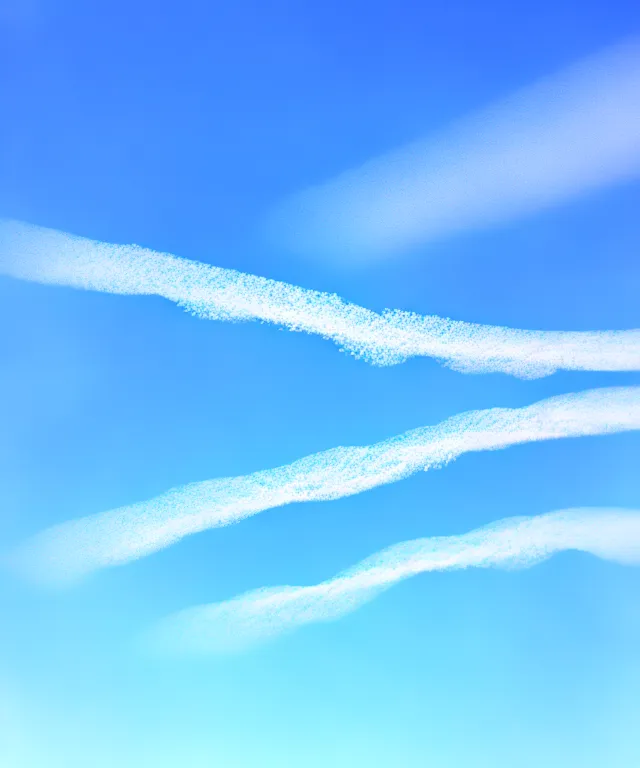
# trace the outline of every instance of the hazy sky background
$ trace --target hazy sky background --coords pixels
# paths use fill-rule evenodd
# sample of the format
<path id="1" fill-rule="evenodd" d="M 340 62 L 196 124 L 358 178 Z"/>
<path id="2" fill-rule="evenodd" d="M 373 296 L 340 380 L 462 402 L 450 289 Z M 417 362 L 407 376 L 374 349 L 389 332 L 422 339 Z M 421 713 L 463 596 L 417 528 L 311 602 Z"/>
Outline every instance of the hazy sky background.
<path id="1" fill-rule="evenodd" d="M 132 647 L 136 635 L 162 616 L 190 605 L 222 600 L 258 586 L 317 583 L 383 547 L 414 537 L 457 534 L 510 515 L 538 514 L 571 506 L 640 506 L 637 475 L 640 435 L 625 434 L 536 444 L 463 457 L 442 471 L 419 475 L 351 498 L 273 509 L 234 527 L 204 532 L 130 565 L 102 571 L 67 592 L 46 592 L 0 574 L 0 763 L 10 768 L 165 768 L 432 767 L 632 766 L 640 763 L 640 572 L 570 552 L 525 572 L 478 571 L 426 574 L 405 582 L 341 621 L 309 627 L 244 655 L 186 661 L 154 661 Z M 419 3 L 212 3 L 32 2 L 4 5 L 0 17 L 0 214 L 111 242 L 129 242 L 326 291 L 379 311 L 386 306 L 520 328 L 584 330 L 640 327 L 638 185 L 622 184 L 478 233 L 459 233 L 399 258 L 356 267 L 299 258 L 269 244 L 261 225 L 269 209 L 288 195 L 417 138 L 640 30 L 640 12 L 633 2 Z M 273 467 L 337 445 L 369 444 L 469 409 L 525 405 L 555 394 L 617 384 L 640 384 L 639 374 L 562 373 L 533 382 L 500 375 L 464 376 L 423 358 L 381 370 L 338 353 L 331 342 L 258 324 L 234 325 L 197 320 L 163 299 L 87 293 L 0 278 L 0 540 L 7 548 L 48 525 L 145 499 L 183 483 Z"/>

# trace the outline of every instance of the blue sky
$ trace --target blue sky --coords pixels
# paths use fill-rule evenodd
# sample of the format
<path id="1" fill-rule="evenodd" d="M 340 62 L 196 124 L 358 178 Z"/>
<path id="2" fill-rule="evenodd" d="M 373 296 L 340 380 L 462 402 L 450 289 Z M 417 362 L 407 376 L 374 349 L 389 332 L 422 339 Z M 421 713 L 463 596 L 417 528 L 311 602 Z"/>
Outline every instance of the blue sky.
<path id="1" fill-rule="evenodd" d="M 501 518 L 577 506 L 638 506 L 637 433 L 526 445 L 463 457 L 442 471 L 418 475 L 355 497 L 270 510 L 236 526 L 204 532 L 127 566 L 105 570 L 66 592 L 39 591 L 8 573 L 0 574 L 0 758 L 8 768 L 156 767 L 353 766 L 631 766 L 640 762 L 640 642 L 639 571 L 568 552 L 528 571 L 471 571 L 418 575 L 337 623 L 314 625 L 243 655 L 189 660 L 152 660 L 134 646 L 133 638 L 165 614 L 267 585 L 316 583 L 384 547 L 414 537 L 462 533 Z M 373 310 L 395 307 L 468 321 L 537 329 L 582 330 L 639 328 L 638 187 L 631 180 L 481 232 L 460 233 L 384 262 L 356 266 L 300 257 L 266 238 L 263 219 L 285 197 L 432 131 L 639 30 L 640 14 L 633 3 L 448 3 L 446 9 L 417 3 L 78 3 L 12 2 L 0 14 L 0 214 L 110 242 L 129 242 L 338 294 Z M 425 358 L 381 369 L 338 353 L 328 341 L 259 324 L 226 324 L 197 320 L 163 299 L 90 293 L 0 278 L 0 540 L 8 548 L 49 525 L 152 497 L 175 485 L 271 468 L 337 445 L 365 445 L 473 408 L 525 405 L 546 397 L 599 386 L 640 384 L 638 373 L 563 373 L 529 382 L 499 374 L 464 376 Z"/>

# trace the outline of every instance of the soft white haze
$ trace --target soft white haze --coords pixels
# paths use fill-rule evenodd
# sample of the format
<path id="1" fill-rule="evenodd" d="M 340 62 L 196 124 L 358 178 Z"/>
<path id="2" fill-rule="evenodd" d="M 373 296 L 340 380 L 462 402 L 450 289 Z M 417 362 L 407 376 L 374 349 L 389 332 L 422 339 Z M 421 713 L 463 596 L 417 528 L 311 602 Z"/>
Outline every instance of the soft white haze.
<path id="1" fill-rule="evenodd" d="M 483 229 L 569 200 L 601 187 L 636 177 L 640 174 L 640 43 L 634 39 L 585 60 L 474 115 L 436 135 L 398 149 L 288 199 L 271 216 L 268 227 L 275 241 L 294 251 L 325 259 L 361 262 L 392 257 L 396 252 L 466 230 Z"/>

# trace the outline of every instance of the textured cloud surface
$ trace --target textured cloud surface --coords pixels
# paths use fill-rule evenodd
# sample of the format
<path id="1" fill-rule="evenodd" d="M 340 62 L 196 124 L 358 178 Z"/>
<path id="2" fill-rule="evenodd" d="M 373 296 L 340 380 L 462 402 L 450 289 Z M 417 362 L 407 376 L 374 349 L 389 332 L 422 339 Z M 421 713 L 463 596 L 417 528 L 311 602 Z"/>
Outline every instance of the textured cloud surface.
<path id="1" fill-rule="evenodd" d="M 102 567 L 126 563 L 171 545 L 185 536 L 210 528 L 231 524 L 262 511 L 291 503 L 335 499 L 359 493 L 381 485 L 397 481 L 418 471 L 441 467 L 467 452 L 499 449 L 526 442 L 619 432 L 640 429 L 640 387 L 616 387 L 598 389 L 550 398 L 520 409 L 495 408 L 462 413 L 435 426 L 415 429 L 390 439 L 366 447 L 339 447 L 310 456 L 284 466 L 239 477 L 215 479 L 179 487 L 148 501 L 63 523 L 38 534 L 12 555 L 13 565 L 23 573 L 46 584 L 64 584 Z"/>
<path id="2" fill-rule="evenodd" d="M 426 538 L 405 542 L 386 549 L 331 579 L 310 587 L 283 586 L 252 591 L 228 601 L 183 610 L 162 620 L 148 635 L 145 642 L 155 651 L 172 654 L 211 653 L 238 651 L 305 624 L 337 619 L 358 608 L 395 583 L 420 573 L 474 567 L 529 567 L 563 550 L 580 550 L 608 560 L 630 565 L 640 564 L 640 511 L 617 509 L 570 509 L 530 518 L 510 518 L 460 536 Z"/>
<path id="3" fill-rule="evenodd" d="M 567 200 L 594 189 L 640 175 L 640 42 L 633 40 L 588 59 L 473 116 L 437 136 L 406 146 L 286 200 L 273 214 L 269 225 L 275 240 L 293 250 L 325 259 L 333 257 L 352 261 L 388 258 L 398 251 L 465 230 L 481 229 Z"/>
<path id="4" fill-rule="evenodd" d="M 380 314 L 344 301 L 336 295 L 318 292 L 248 274 L 220 268 L 139 247 L 107 244 L 19 222 L 0 220 L 0 273 L 35 282 L 121 294 L 163 296 L 202 318 L 231 321 L 259 320 L 329 338 L 343 349 L 374 364 L 393 365 L 414 356 L 434 357 L 452 368 L 471 373 L 500 371 L 528 379 L 548 375 L 559 369 L 613 371 L 640 370 L 640 330 L 577 332 L 529 331 L 461 322 L 391 309 Z"/>

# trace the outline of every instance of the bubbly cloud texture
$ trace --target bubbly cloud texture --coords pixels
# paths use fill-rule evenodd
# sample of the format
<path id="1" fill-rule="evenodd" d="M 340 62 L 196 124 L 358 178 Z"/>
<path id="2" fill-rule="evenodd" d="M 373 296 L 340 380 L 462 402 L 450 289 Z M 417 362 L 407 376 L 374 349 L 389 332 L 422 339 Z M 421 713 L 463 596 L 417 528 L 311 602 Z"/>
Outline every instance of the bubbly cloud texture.
<path id="1" fill-rule="evenodd" d="M 163 654 L 201 654 L 239 651 L 306 624 L 337 619 L 355 610 L 397 582 L 423 572 L 479 567 L 511 568 L 532 566 L 563 550 L 579 550 L 607 560 L 629 565 L 640 565 L 640 511 L 619 509 L 570 509 L 535 517 L 516 517 L 506 519 L 463 535 L 417 539 L 389 547 L 334 577 L 315 586 L 303 587 L 286 586 L 260 589 L 220 603 L 193 607 L 169 616 L 157 624 L 145 639 L 146 647 Z"/>
<path id="2" fill-rule="evenodd" d="M 268 230 L 276 242 L 297 252 L 327 259 L 356 262 L 390 258 L 400 251 L 463 231 L 483 229 L 566 201 L 596 189 L 640 175 L 640 41 L 633 39 L 583 61 L 476 114 L 437 135 L 393 151 L 284 201 L 271 215 Z"/>
<path id="3" fill-rule="evenodd" d="M 339 447 L 309 456 L 284 466 L 243 476 L 198 482 L 173 489 L 151 500 L 63 523 L 43 531 L 23 544 L 11 557 L 12 565 L 26 575 L 48 585 L 65 584 L 103 567 L 127 563 L 166 547 L 186 536 L 206 529 L 232 524 L 265 510 L 297 502 L 328 500 L 349 496 L 402 479 L 414 473 L 444 466 L 464 453 L 496 449 L 527 442 L 619 432 L 640 429 L 640 387 L 615 387 L 597 389 L 550 398 L 522 408 L 498 408 L 465 412 L 434 426 L 415 429 L 376 444 L 360 447 Z"/>
<path id="4" fill-rule="evenodd" d="M 433 357 L 454 369 L 469 373 L 502 372 L 529 379 L 551 374 L 558 369 L 606 371 L 640 370 L 640 331 L 531 331 L 475 324 L 391 309 L 380 314 L 344 301 L 336 295 L 323 293 L 138 247 L 103 243 L 11 220 L 0 221 L 0 273 L 25 280 L 117 294 L 163 296 L 201 318 L 229 321 L 259 320 L 331 339 L 341 348 L 376 365 L 393 365 L 415 356 Z"/>

